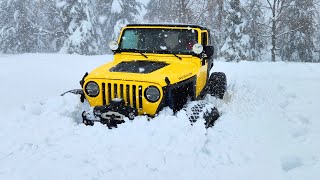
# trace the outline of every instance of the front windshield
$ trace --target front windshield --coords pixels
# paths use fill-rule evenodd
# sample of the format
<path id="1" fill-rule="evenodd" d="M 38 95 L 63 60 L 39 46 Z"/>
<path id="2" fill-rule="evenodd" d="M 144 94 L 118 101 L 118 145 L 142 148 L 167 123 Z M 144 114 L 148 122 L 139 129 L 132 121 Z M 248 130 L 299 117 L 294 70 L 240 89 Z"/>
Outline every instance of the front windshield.
<path id="1" fill-rule="evenodd" d="M 192 53 L 192 49 L 193 45 L 197 43 L 197 31 L 192 29 L 163 29 L 155 28 L 157 29 L 145 28 L 136 28 L 132 29 L 126 29 L 123 33 L 120 43 L 120 49 L 123 51 L 129 50 L 127 51 L 133 50 L 143 52 L 160 52 L 164 53 L 168 52 L 171 53 L 184 54 L 188 54 Z"/>

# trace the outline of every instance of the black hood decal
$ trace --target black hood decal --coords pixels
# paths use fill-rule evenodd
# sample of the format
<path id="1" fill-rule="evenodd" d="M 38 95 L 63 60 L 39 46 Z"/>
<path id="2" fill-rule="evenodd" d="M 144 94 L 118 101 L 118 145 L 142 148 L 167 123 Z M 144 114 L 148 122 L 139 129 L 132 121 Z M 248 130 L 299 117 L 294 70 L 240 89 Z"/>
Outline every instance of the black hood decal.
<path id="1" fill-rule="evenodd" d="M 129 62 L 122 62 L 113 67 L 108 71 L 113 72 L 121 72 L 138 73 L 147 74 L 162 68 L 168 65 L 168 64 L 163 62 L 147 61 L 131 61 Z"/>

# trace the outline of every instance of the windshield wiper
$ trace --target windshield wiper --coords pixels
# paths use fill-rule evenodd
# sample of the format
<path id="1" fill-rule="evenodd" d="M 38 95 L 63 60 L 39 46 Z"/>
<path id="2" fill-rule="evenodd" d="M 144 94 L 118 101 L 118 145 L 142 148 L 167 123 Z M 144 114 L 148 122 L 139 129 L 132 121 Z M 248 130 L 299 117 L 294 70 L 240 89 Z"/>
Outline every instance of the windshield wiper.
<path id="1" fill-rule="evenodd" d="M 144 53 L 137 49 L 126 49 L 124 50 L 129 50 L 129 52 L 139 53 L 140 54 L 146 58 L 148 59 L 148 55 L 147 57 Z"/>
<path id="2" fill-rule="evenodd" d="M 182 58 L 174 53 L 172 53 L 174 56 L 181 60 L 182 60 Z"/>
<path id="3" fill-rule="evenodd" d="M 144 53 L 140 52 L 137 52 L 139 53 L 143 56 L 148 59 L 148 55 L 147 57 Z"/>

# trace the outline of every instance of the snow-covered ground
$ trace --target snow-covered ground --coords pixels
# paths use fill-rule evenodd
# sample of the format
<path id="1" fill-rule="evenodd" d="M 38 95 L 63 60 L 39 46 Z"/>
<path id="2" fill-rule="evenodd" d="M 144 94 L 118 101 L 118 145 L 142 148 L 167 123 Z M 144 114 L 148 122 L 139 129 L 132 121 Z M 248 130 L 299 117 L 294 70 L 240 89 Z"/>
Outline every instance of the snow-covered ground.
<path id="1" fill-rule="evenodd" d="M 79 81 L 84 73 L 105 62 L 111 60 L 113 56 L 96 56 L 90 57 L 74 55 L 27 54 L 14 56 L 8 55 L 0 55 L 0 124 L 0 179 L 20 180 L 25 179 L 67 180 L 128 179 L 175 179 L 194 180 L 198 179 L 225 180 L 303 180 L 320 180 L 320 119 L 318 114 L 320 105 L 320 64 L 292 63 L 252 63 L 248 62 L 234 63 L 216 62 L 215 70 L 226 72 L 229 81 L 228 92 L 223 101 L 208 97 L 208 99 L 216 104 L 222 115 L 213 128 L 206 131 L 201 120 L 192 127 L 183 111 L 173 115 L 171 110 L 165 109 L 159 116 L 148 122 L 146 117 L 140 117 L 133 121 L 123 124 L 117 129 L 110 130 L 99 124 L 90 128 L 78 123 L 82 107 L 76 95 L 58 96 L 64 91 L 79 87 Z"/>

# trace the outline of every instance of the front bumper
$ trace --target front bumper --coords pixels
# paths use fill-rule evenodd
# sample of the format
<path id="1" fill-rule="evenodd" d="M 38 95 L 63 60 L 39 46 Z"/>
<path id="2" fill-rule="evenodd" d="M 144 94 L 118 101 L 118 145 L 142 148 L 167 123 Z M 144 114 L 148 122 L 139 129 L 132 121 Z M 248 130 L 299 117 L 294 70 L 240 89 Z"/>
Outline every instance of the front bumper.
<path id="1" fill-rule="evenodd" d="M 126 106 L 123 99 L 117 99 L 112 101 L 109 105 L 98 106 L 94 107 L 93 111 L 93 115 L 88 112 L 84 111 L 82 114 L 83 123 L 86 125 L 94 125 L 94 122 L 99 122 L 103 124 L 106 124 L 109 128 L 115 126 L 124 122 L 124 118 L 126 117 L 130 120 L 132 120 L 138 115 L 138 111 L 130 106 Z"/>

